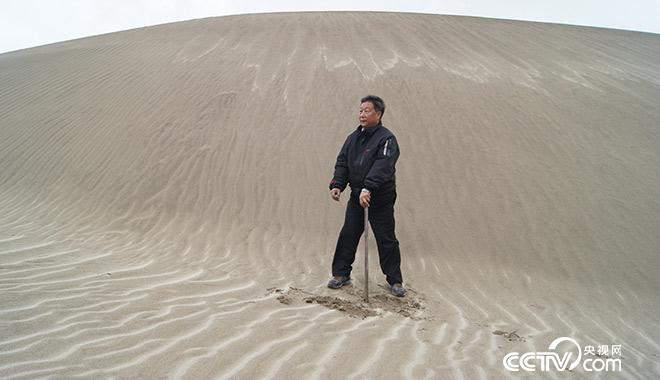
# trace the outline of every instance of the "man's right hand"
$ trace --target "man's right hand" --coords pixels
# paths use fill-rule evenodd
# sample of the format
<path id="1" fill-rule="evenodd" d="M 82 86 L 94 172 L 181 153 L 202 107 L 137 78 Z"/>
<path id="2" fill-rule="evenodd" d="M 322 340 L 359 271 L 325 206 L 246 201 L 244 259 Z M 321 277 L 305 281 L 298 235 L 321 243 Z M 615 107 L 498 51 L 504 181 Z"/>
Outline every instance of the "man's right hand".
<path id="1" fill-rule="evenodd" d="M 336 201 L 339 201 L 341 192 L 342 191 L 338 188 L 333 188 L 330 192 L 332 199 Z"/>

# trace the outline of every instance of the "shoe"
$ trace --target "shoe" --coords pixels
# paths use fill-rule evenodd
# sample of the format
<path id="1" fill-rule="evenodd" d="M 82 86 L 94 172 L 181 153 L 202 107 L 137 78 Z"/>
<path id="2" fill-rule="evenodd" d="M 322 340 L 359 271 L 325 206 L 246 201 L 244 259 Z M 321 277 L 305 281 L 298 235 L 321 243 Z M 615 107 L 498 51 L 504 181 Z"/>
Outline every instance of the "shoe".
<path id="1" fill-rule="evenodd" d="M 339 276 L 335 276 L 337 277 L 333 277 L 328 283 L 327 286 L 330 288 L 334 289 L 338 289 L 345 285 L 350 285 L 351 281 L 350 277 Z"/>
<path id="2" fill-rule="evenodd" d="M 394 284 L 389 286 L 392 294 L 398 297 L 404 297 L 406 293 L 406 289 L 400 283 L 396 283 Z"/>

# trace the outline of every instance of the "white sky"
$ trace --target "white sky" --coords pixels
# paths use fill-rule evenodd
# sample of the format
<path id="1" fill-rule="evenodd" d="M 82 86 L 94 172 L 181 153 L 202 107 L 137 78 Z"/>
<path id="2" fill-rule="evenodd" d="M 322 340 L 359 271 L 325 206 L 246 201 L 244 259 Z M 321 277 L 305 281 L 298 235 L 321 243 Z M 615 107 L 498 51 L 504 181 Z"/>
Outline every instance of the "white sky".
<path id="1" fill-rule="evenodd" d="M 477 16 L 595 26 L 660 33 L 660 0 L 452 0 L 437 1 L 403 0 L 336 0 L 332 1 L 266 0 L 113 0 L 0 0 L 0 53 L 88 36 L 145 26 L 198 18 L 235 14 L 288 11 L 346 10 L 397 11 Z"/>

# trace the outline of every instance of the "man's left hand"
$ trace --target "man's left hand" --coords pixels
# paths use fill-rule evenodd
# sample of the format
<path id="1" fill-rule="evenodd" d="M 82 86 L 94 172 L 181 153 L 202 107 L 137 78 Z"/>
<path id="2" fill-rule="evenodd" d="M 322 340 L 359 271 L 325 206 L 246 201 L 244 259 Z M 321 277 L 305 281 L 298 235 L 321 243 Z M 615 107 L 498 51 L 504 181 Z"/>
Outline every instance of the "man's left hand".
<path id="1" fill-rule="evenodd" d="M 370 200 L 371 194 L 372 193 L 363 191 L 363 192 L 360 193 L 359 199 L 360 205 L 364 208 L 369 206 L 370 204 Z"/>

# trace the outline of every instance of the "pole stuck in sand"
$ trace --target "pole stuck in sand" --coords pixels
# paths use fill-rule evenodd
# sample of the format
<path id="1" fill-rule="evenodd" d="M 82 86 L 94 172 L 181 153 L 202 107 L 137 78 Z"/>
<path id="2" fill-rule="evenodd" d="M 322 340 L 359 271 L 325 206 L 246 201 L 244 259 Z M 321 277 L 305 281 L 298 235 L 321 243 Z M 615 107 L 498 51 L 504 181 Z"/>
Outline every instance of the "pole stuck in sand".
<path id="1" fill-rule="evenodd" d="M 369 284 L 368 271 L 369 273 L 368 266 L 368 230 L 369 226 L 368 215 L 368 206 L 364 208 L 364 233 L 365 241 L 364 239 L 365 253 L 364 278 L 365 284 L 365 301 L 369 304 Z"/>

